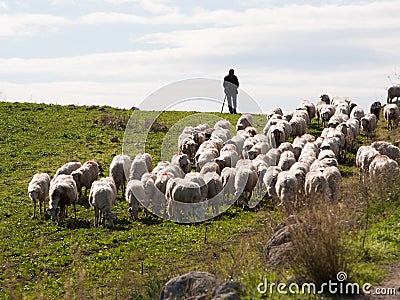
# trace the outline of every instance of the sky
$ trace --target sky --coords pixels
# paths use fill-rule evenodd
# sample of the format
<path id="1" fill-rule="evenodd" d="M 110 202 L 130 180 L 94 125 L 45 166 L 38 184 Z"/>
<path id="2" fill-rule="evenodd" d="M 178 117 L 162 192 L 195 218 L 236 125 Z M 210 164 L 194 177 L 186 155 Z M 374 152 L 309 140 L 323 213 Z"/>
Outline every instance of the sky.
<path id="1" fill-rule="evenodd" d="M 214 1 L 133 0 L 62 0 L 10 1 L 0 0 L 0 100 L 63 104 L 92 105 L 108 105 L 123 108 L 145 105 L 145 109 L 174 109 L 170 98 L 161 103 L 148 100 L 164 88 L 189 79 L 209 79 L 213 81 L 216 101 L 190 102 L 183 108 L 204 111 L 219 110 L 223 99 L 222 80 L 230 68 L 234 68 L 240 83 L 238 102 L 238 112 L 251 112 L 246 97 L 250 96 L 263 112 L 277 106 L 293 111 L 304 98 L 316 103 L 321 94 L 348 97 L 366 109 L 376 100 L 386 102 L 387 87 L 400 83 L 400 19 L 398 15 L 400 0 L 369 0 L 347 1 L 340 0 L 310 1 L 244 0 Z M 204 97 L 195 88 L 193 97 Z"/>

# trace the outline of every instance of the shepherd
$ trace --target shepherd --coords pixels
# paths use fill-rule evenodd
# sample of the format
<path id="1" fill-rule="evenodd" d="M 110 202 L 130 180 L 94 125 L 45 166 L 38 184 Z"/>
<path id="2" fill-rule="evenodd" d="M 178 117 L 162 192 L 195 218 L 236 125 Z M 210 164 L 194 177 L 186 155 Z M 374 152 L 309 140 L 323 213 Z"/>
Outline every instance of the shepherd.
<path id="1" fill-rule="evenodd" d="M 237 98 L 239 83 L 238 79 L 236 75 L 234 75 L 234 70 L 230 69 L 228 75 L 224 77 L 224 80 L 223 85 L 226 98 L 228 102 L 229 112 L 232 114 L 237 114 L 236 107 L 237 109 Z"/>

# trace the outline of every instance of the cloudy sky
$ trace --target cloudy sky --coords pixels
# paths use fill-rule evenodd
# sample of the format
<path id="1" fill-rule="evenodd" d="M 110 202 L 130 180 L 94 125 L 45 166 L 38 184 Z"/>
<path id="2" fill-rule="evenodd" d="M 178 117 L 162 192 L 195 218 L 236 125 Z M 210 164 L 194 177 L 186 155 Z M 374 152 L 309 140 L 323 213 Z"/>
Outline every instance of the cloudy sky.
<path id="1" fill-rule="evenodd" d="M 139 106 L 146 97 L 166 85 L 189 78 L 209 78 L 222 81 L 229 68 L 234 68 L 243 90 L 239 94 L 239 111 L 246 111 L 246 100 L 240 96 L 248 93 L 264 111 L 278 105 L 287 110 L 295 108 L 301 100 L 306 99 L 316 102 L 322 93 L 349 97 L 366 109 L 373 100 L 385 101 L 387 87 L 400 81 L 400 19 L 398 15 L 400 0 L 385 1 L 359 0 L 355 1 L 333 0 L 318 1 L 240 0 L 221 1 L 209 0 L 198 1 L 150 0 L 70 0 L 8 1 L 0 0 L 0 100 L 41 102 L 65 104 L 108 105 L 123 107 Z M 219 110 L 220 104 L 206 102 L 205 106 L 197 105 L 198 110 Z M 160 106 L 154 101 L 154 110 Z"/>

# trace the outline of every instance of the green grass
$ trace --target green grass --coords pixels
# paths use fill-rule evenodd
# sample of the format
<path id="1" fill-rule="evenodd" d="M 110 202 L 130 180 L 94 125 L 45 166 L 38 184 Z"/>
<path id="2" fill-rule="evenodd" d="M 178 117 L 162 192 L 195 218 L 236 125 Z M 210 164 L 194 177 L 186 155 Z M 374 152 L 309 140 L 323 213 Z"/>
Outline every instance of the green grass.
<path id="1" fill-rule="evenodd" d="M 93 159 L 100 163 L 103 171 L 101 176 L 107 176 L 112 158 L 121 153 L 126 123 L 133 111 L 107 107 L 67 106 L 2 102 L 0 106 L 0 157 L 0 200 L 0 268 L 0 299 L 82 299 L 86 297 L 93 299 L 157 299 L 162 285 L 171 278 L 191 270 L 214 272 L 220 280 L 238 280 L 246 284 L 247 299 L 260 298 L 255 288 L 266 276 L 271 280 L 286 280 L 292 271 L 266 269 L 263 247 L 271 235 L 275 226 L 284 218 L 278 209 L 274 210 L 260 205 L 252 212 L 233 207 L 216 219 L 193 225 L 180 225 L 140 213 L 140 222 L 129 222 L 127 212 L 128 204 L 119 197 L 114 210 L 117 215 L 115 230 L 93 227 L 94 215 L 90 208 L 78 205 L 77 221 L 68 218 L 60 227 L 46 218 L 32 219 L 33 207 L 27 195 L 28 183 L 36 172 L 46 172 L 53 176 L 57 169 L 67 161 L 78 160 L 82 162 Z M 356 280 L 377 282 L 385 276 L 378 266 L 398 260 L 399 255 L 399 221 L 400 214 L 398 194 L 391 194 L 389 201 L 382 202 L 375 194 L 369 194 L 371 200 L 367 203 L 349 191 L 358 174 L 353 165 L 355 153 L 349 153 L 347 162 L 340 169 L 346 176 L 343 190 L 349 194 L 347 201 L 358 208 L 356 230 L 350 239 L 355 248 L 351 268 Z M 168 157 L 177 151 L 176 136 L 189 121 L 200 123 L 204 115 L 193 112 L 141 112 L 135 111 L 132 126 L 131 138 L 134 143 L 142 143 L 157 163 L 163 156 Z M 150 120 L 156 120 L 159 124 L 169 129 L 168 133 L 155 129 L 146 134 Z M 238 115 L 212 113 L 212 119 L 226 118 L 235 126 Z M 254 116 L 257 129 L 261 131 L 266 121 L 265 116 Z M 315 135 L 322 131 L 314 119 L 310 131 Z M 116 135 L 119 141 L 115 144 L 109 140 Z M 366 271 L 355 272 L 360 267 Z M 133 153 L 141 147 L 133 147 Z"/>

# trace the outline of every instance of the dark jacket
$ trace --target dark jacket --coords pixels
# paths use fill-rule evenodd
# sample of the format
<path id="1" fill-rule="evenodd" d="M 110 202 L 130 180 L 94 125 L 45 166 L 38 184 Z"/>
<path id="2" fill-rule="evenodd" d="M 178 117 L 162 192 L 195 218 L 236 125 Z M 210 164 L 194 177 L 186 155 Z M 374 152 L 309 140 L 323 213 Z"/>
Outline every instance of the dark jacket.
<path id="1" fill-rule="evenodd" d="M 228 75 L 224 77 L 224 81 L 223 86 L 225 89 L 225 93 L 228 94 L 236 94 L 238 93 L 237 88 L 239 87 L 239 83 L 238 79 L 236 75 L 232 75 L 232 77 Z"/>

